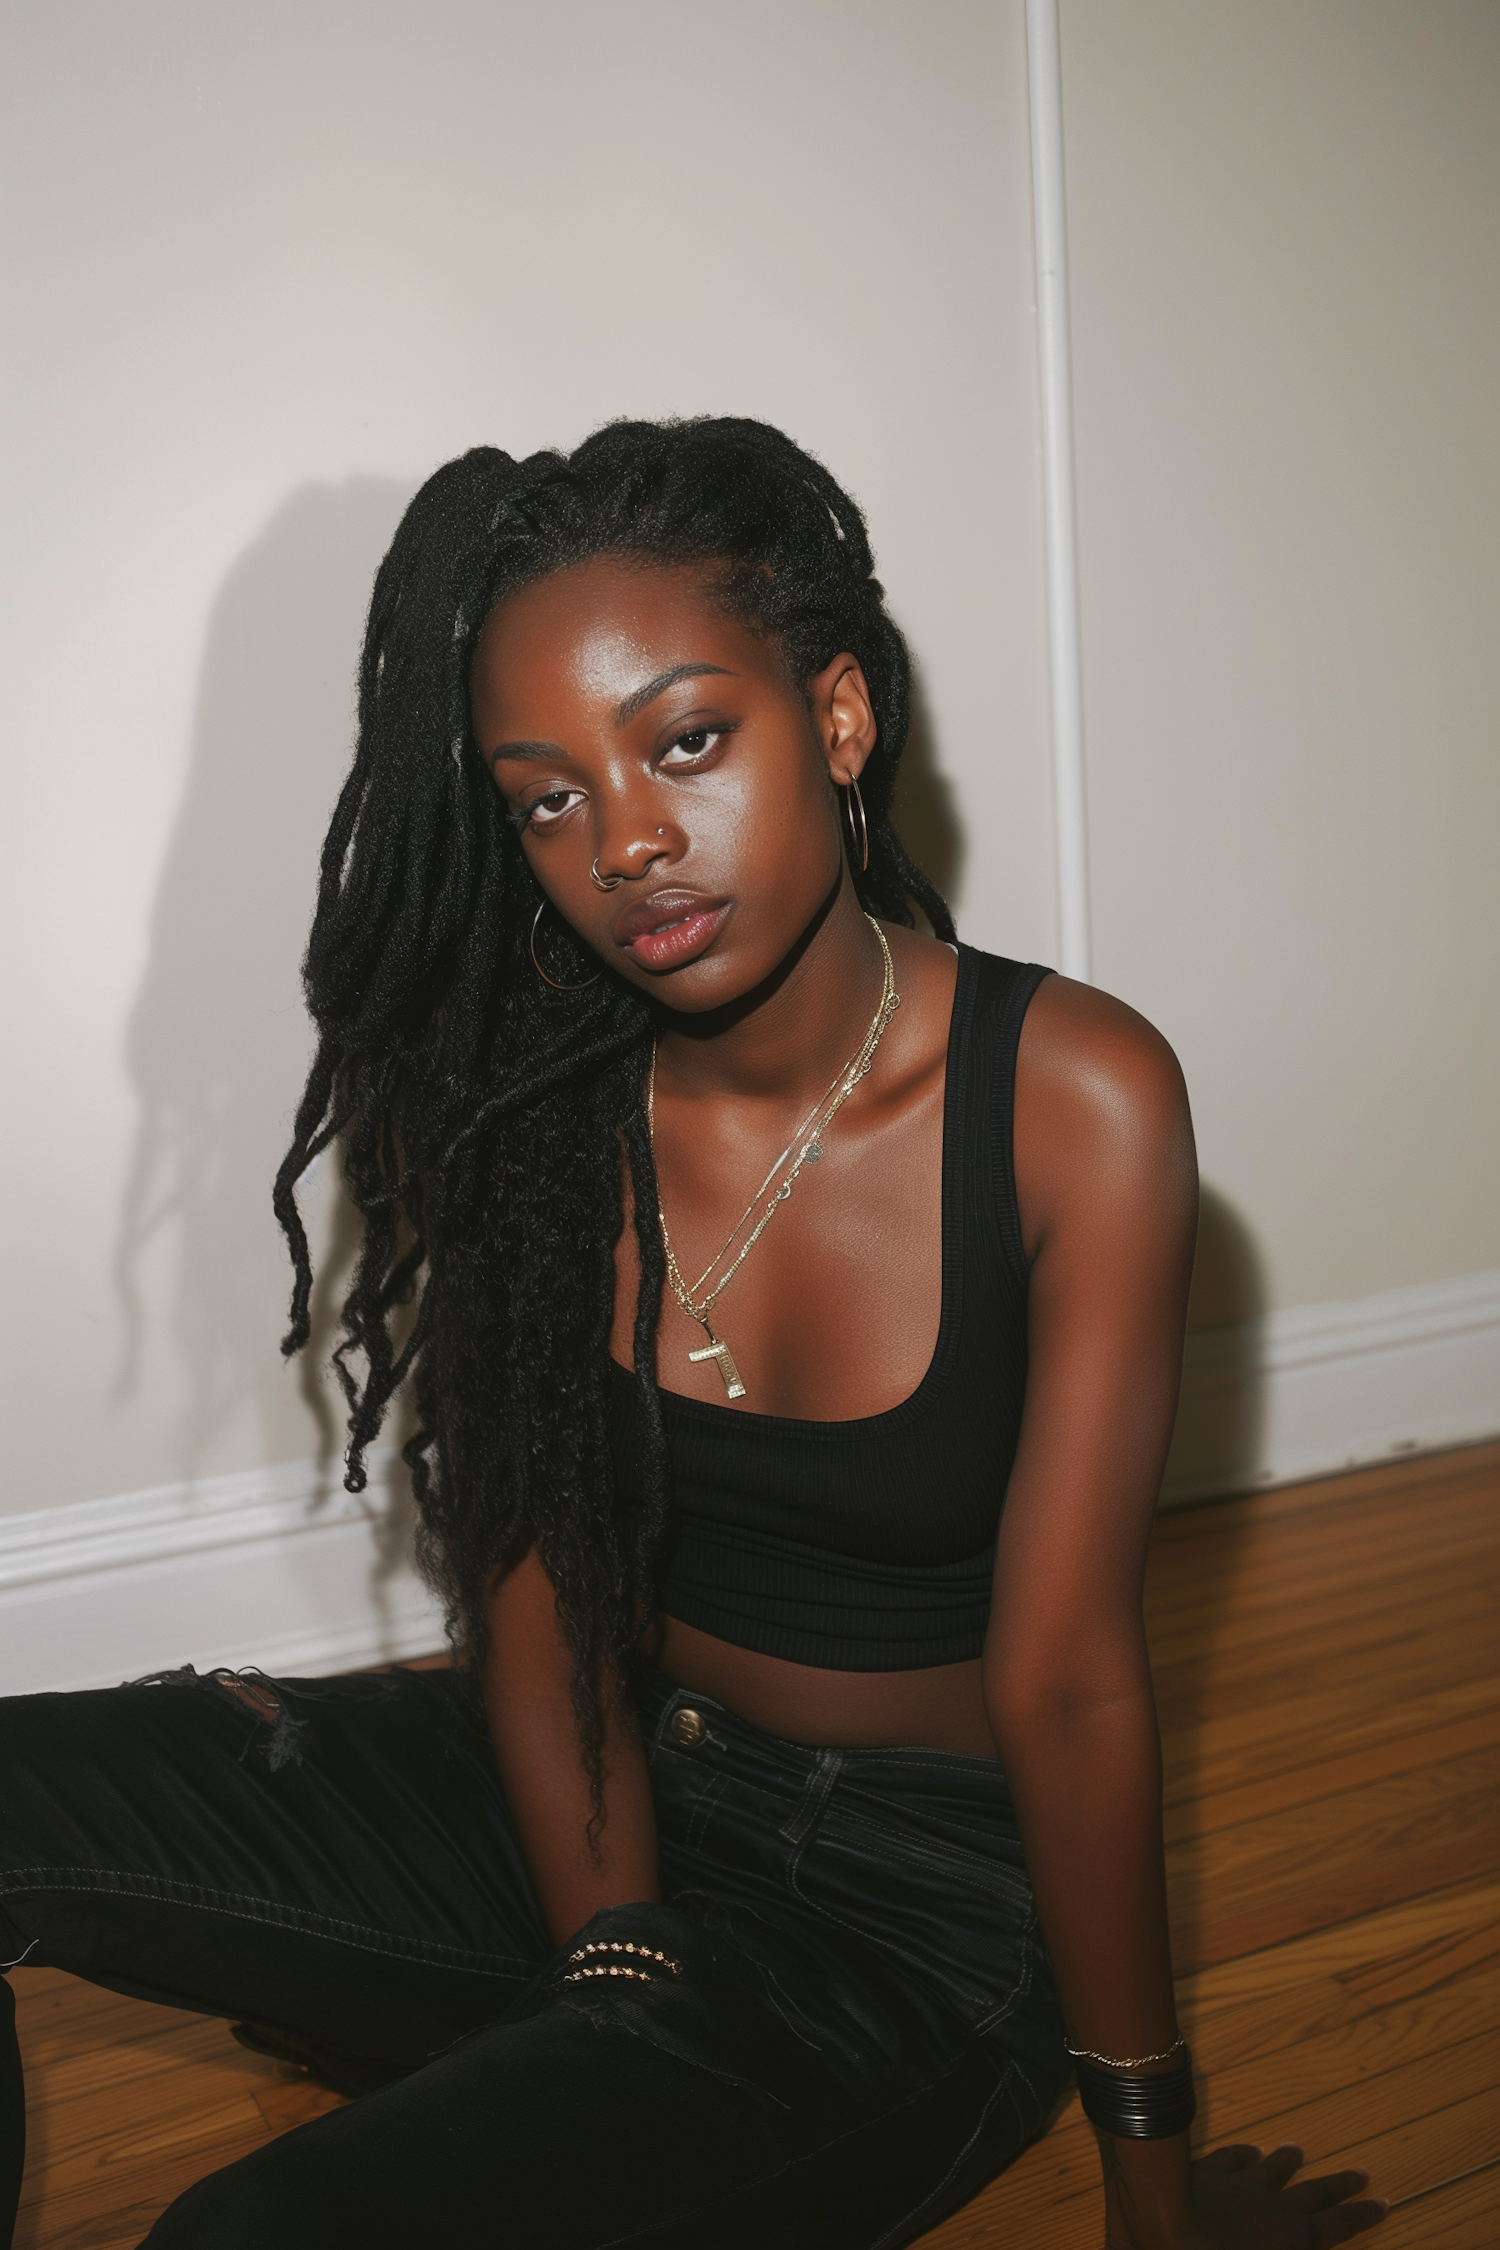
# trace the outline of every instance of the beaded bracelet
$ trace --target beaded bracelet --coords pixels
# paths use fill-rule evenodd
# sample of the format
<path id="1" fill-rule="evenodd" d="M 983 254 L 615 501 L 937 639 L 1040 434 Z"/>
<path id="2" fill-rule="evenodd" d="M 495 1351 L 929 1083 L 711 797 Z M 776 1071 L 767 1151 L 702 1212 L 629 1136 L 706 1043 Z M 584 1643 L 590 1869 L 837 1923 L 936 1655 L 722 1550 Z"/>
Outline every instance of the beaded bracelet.
<path id="1" fill-rule="evenodd" d="M 1083 2112 L 1099 2130 L 1119 2138 L 1146 2139 L 1172 2137 L 1188 2130 L 1197 2111 L 1190 2053 L 1184 2045 L 1181 2062 L 1174 2069 L 1158 2072 L 1124 2072 L 1100 2067 L 1088 2060 L 1077 2061 L 1076 2071 Z"/>
<path id="2" fill-rule="evenodd" d="M 682 1965 L 663 1951 L 627 1941 L 596 1941 L 588 1944 L 570 1954 L 567 1961 L 573 1965 L 562 1981 L 570 1983 L 604 1976 L 623 1977 L 638 1981 L 654 1981 L 654 1970 L 661 1969 L 673 1977 L 682 1975 Z M 631 1961 L 593 1959 L 592 1956 L 633 1956 Z"/>

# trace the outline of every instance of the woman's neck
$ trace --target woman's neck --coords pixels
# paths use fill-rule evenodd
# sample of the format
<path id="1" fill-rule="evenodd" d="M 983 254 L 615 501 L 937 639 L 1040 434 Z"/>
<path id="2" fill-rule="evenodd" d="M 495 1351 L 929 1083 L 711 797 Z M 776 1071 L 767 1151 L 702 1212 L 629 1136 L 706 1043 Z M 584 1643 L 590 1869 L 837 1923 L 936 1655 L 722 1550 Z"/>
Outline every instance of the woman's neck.
<path id="1" fill-rule="evenodd" d="M 857 1052 L 881 997 L 884 970 L 880 945 L 846 877 L 771 979 L 731 1007 L 698 1017 L 665 1013 L 658 1033 L 657 1076 L 676 1092 L 691 1097 L 813 1099 L 843 1060 Z"/>

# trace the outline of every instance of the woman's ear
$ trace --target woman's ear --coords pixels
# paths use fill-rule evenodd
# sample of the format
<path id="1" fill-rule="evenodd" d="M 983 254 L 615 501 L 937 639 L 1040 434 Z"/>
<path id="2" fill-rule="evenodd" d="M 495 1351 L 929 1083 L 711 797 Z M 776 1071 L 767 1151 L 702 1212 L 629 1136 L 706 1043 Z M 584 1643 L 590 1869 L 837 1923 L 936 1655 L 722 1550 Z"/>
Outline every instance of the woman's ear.
<path id="1" fill-rule="evenodd" d="M 840 653 L 809 682 L 807 693 L 813 725 L 833 783 L 839 787 L 858 779 L 875 746 L 878 728 L 865 676 L 857 659 L 847 651 Z"/>

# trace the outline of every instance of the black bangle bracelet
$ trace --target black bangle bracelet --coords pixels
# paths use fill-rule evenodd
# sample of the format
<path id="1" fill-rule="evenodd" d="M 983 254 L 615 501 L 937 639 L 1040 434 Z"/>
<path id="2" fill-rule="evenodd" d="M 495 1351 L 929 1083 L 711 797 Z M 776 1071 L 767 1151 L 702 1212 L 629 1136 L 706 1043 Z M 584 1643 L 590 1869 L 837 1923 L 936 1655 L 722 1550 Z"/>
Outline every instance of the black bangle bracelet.
<path id="1" fill-rule="evenodd" d="M 1195 2117 L 1196 2103 L 1190 2052 L 1184 2049 L 1181 2062 L 1173 2070 L 1156 2073 L 1111 2071 L 1081 2060 L 1075 2065 L 1083 2111 L 1096 2128 L 1113 2136 L 1142 2139 L 1171 2137 L 1186 2131 Z"/>

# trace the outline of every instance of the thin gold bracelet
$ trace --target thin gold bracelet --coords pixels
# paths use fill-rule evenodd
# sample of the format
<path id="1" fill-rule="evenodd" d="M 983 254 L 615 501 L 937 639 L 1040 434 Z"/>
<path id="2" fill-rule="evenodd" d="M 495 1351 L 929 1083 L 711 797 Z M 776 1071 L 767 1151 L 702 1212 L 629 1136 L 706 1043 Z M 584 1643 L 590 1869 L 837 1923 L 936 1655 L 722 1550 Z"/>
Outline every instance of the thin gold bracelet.
<path id="1" fill-rule="evenodd" d="M 1152 2064 L 1170 2061 L 1186 2048 L 1187 2042 L 1180 2032 L 1173 2045 L 1167 2051 L 1142 2057 L 1125 2059 L 1112 2057 L 1089 2050 L 1079 2049 L 1064 2041 L 1064 2051 L 1073 2061 L 1086 2060 L 1105 2067 L 1120 2070 L 1136 2070 Z"/>

